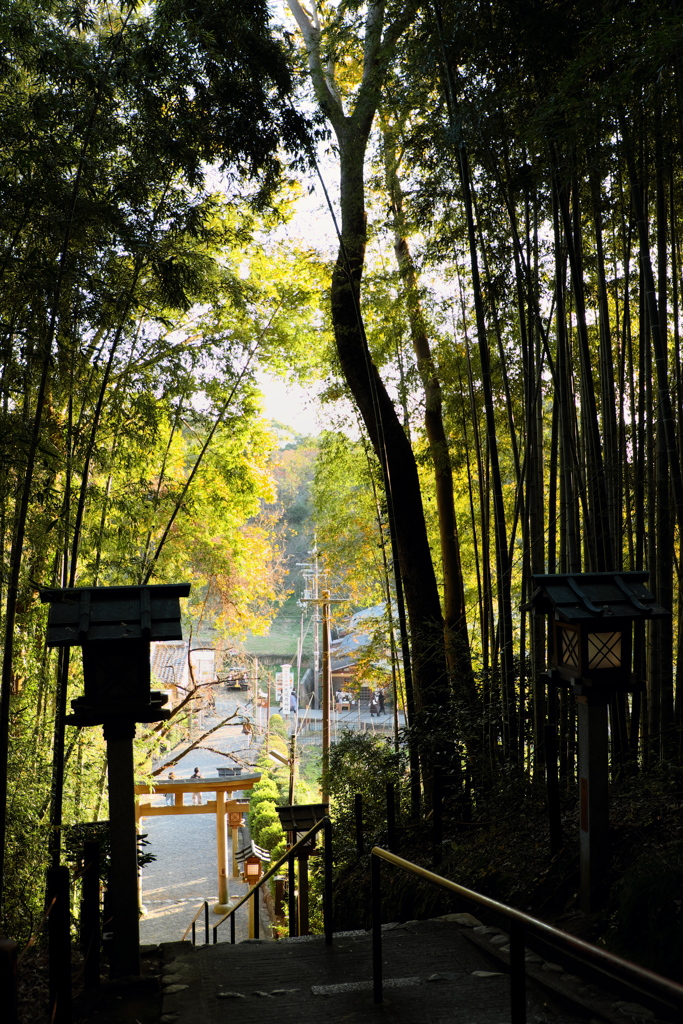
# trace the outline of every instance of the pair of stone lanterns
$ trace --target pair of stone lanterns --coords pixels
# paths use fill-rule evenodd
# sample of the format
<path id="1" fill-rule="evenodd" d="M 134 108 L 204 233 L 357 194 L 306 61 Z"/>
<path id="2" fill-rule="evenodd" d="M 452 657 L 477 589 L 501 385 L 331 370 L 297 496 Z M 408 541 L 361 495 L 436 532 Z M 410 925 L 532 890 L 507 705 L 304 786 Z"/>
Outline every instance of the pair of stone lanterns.
<path id="1" fill-rule="evenodd" d="M 111 867 L 109 881 L 112 911 L 110 964 L 112 977 L 140 974 L 137 839 L 135 808 L 133 744 L 137 723 L 157 722 L 170 717 L 164 694 L 150 690 L 150 641 L 182 640 L 179 598 L 189 596 L 190 584 L 52 589 L 39 593 L 42 601 L 50 604 L 47 632 L 48 647 L 81 646 L 83 658 L 84 695 L 72 701 L 72 713 L 65 721 L 78 727 L 102 725 L 107 747 Z"/>
<path id="2" fill-rule="evenodd" d="M 609 750 L 608 705 L 613 694 L 633 692 L 643 687 L 631 670 L 632 630 L 635 622 L 670 617 L 671 613 L 658 604 L 646 586 L 648 572 L 604 572 L 598 573 L 533 575 L 536 588 L 528 606 L 534 613 L 551 617 L 555 668 L 545 675 L 548 685 L 567 689 L 575 696 L 577 707 L 580 849 L 580 898 L 582 911 L 589 912 L 601 903 L 609 856 L 608 754 Z"/>

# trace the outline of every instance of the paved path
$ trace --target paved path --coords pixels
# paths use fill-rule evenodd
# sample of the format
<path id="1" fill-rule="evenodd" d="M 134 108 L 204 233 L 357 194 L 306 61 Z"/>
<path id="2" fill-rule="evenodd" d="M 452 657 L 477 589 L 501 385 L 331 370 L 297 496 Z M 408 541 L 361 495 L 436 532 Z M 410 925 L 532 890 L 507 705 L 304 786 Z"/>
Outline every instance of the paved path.
<path id="1" fill-rule="evenodd" d="M 510 1020 L 510 980 L 462 935 L 463 930 L 451 919 L 389 925 L 383 929 L 384 1001 L 380 1004 L 373 1003 L 371 937 L 366 933 L 338 933 L 332 947 L 325 947 L 322 939 L 304 939 L 265 943 L 202 947 L 164 946 L 163 1001 L 162 1024 L 220 1024 L 235 1019 L 266 1024 L 295 1024 L 323 1018 L 327 1024 L 365 1024 L 372 1020 L 402 1024 L 502 1024 Z M 527 1021 L 537 1024 L 547 1021 L 556 1024 L 574 1024 L 583 1014 L 568 1014 L 550 1007 L 546 1000 L 530 997 Z"/>
<path id="2" fill-rule="evenodd" d="M 201 903 L 206 900 L 213 904 L 217 901 L 217 852 L 215 814 L 206 814 L 148 817 L 141 820 L 141 829 L 150 844 L 146 849 L 158 858 L 142 870 L 143 904 L 147 911 L 140 921 L 140 941 L 145 944 L 179 940 Z M 179 779 L 189 778 L 196 766 L 206 776 L 215 776 L 217 767 L 233 764 L 231 760 L 206 750 L 194 750 L 179 762 L 174 770 Z M 232 751 L 248 761 L 255 761 L 255 749 L 246 748 L 240 724 L 228 724 L 210 736 L 206 743 L 225 754 Z M 217 721 L 231 713 L 238 704 L 234 698 L 218 697 L 217 702 Z M 240 897 L 249 887 L 239 879 L 230 878 L 229 895 Z M 246 911 L 238 912 L 237 939 L 247 938 Z M 153 797 L 153 803 L 164 804 L 164 797 Z M 210 928 L 220 917 L 210 914 Z M 229 936 L 229 925 L 223 925 L 225 939 Z M 203 942 L 203 918 L 198 924 Z M 231 864 L 231 843 L 229 839 L 228 863 Z M 204 727 L 211 727 L 211 721 L 207 720 Z"/>

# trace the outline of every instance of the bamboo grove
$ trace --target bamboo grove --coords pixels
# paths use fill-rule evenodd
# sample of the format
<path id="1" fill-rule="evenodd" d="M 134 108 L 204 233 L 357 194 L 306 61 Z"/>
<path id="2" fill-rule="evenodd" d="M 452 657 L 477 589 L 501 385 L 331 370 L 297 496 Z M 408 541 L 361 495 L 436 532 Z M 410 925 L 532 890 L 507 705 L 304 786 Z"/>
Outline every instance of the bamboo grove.
<path id="1" fill-rule="evenodd" d="M 205 3 L 186 20 L 181 3 L 142 7 L 134 2 L 121 4 L 12 3 L 0 10 L 1 215 L 0 220 L 0 587 L 2 602 L 2 695 L 0 701 L 0 858 L 6 929 L 28 938 L 41 912 L 41 879 L 48 854 L 57 863 L 63 850 L 62 825 L 106 815 L 106 769 L 100 731 L 64 727 L 64 716 L 82 685 L 80 665 L 45 649 L 45 614 L 37 595 L 44 586 L 108 585 L 186 580 L 195 584 L 188 630 L 219 626 L 222 635 L 264 624 L 281 575 L 272 523 L 260 503 L 273 497 L 266 466 L 272 442 L 260 417 L 253 375 L 257 360 L 276 354 L 305 303 L 303 288 L 268 272 L 254 238 L 278 218 L 276 195 L 283 167 L 276 146 L 299 144 L 303 122 L 286 101 L 291 78 L 281 49 L 268 33 L 266 5 L 233 6 L 230 34 L 216 32 L 218 12 Z M 165 733 L 153 728 L 141 737 L 140 769 L 144 774 Z"/>
<path id="2" fill-rule="evenodd" d="M 427 731 L 453 729 L 474 763 L 482 752 L 487 765 L 515 764 L 539 780 L 543 774 L 543 734 L 550 713 L 560 738 L 560 769 L 567 784 L 574 773 L 575 725 L 569 701 L 552 710 L 540 678 L 550 655 L 545 624 L 523 610 L 533 591 L 533 573 L 648 569 L 653 590 L 674 617 L 636 636 L 633 670 L 647 690 L 611 703 L 612 769 L 679 756 L 682 706 L 679 587 L 683 382 L 680 375 L 682 85 L 679 58 L 682 24 L 676 3 L 466 3 L 301 5 L 288 2 L 303 41 L 302 69 L 338 146 L 341 177 L 340 253 L 332 285 L 332 311 L 340 365 L 380 464 L 407 610 L 414 678 L 406 680 L 408 710 L 427 715 Z M 446 650 L 439 653 L 419 532 L 406 508 L 419 502 L 411 489 L 411 457 L 417 462 L 445 619 Z M 396 456 L 406 432 L 412 438 L 412 454 Z M 396 398 L 392 408 L 385 398 L 386 384 Z"/>
<path id="3" fill-rule="evenodd" d="M 441 152 L 452 154 L 453 191 L 461 199 L 454 211 L 451 197 L 437 200 L 451 233 L 464 300 L 456 330 L 469 356 L 460 401 L 470 399 L 470 424 L 479 423 L 478 435 L 463 418 L 460 435 L 472 465 L 476 464 L 478 523 L 462 523 L 460 536 L 479 530 L 481 585 L 477 599 L 483 675 L 499 711 L 496 741 L 513 760 L 539 756 L 549 707 L 538 678 L 548 660 L 543 624 L 522 612 L 533 590 L 532 573 L 647 569 L 657 598 L 674 612 L 674 624 L 658 623 L 637 637 L 633 669 L 647 692 L 611 702 L 611 735 L 614 770 L 637 757 L 655 761 L 679 753 L 683 692 L 675 669 L 679 647 L 678 576 L 681 513 L 680 240 L 682 111 L 678 56 L 682 24 L 674 6 L 610 4 L 590 10 L 586 5 L 536 5 L 520 17 L 514 5 L 474 9 L 470 33 L 444 10 L 434 9 L 443 97 Z M 575 739 L 570 707 L 560 710 L 562 770 L 571 773 Z"/>

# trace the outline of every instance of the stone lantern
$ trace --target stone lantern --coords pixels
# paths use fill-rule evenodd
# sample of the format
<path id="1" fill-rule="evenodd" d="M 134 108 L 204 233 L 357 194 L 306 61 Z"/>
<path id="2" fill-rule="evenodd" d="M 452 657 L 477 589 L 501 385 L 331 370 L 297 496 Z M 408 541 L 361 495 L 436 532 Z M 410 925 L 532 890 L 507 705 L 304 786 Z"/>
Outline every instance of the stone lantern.
<path id="1" fill-rule="evenodd" d="M 111 970 L 113 977 L 140 973 L 137 844 L 135 809 L 133 742 L 137 722 L 151 723 L 168 718 L 171 712 L 163 707 L 166 697 L 150 689 L 150 642 L 182 639 L 179 598 L 189 596 L 190 584 L 49 589 L 40 592 L 41 601 L 50 605 L 47 632 L 48 647 L 82 646 L 84 695 L 72 701 L 72 713 L 65 721 L 79 727 L 102 724 L 107 747 L 111 857 L 110 888 L 112 917 Z"/>
<path id="2" fill-rule="evenodd" d="M 270 852 L 258 846 L 252 839 L 249 844 L 238 851 L 236 855 L 237 862 L 242 868 L 244 880 L 251 888 L 256 884 L 262 876 L 262 864 L 271 861 Z M 259 904 L 260 898 L 257 893 L 249 902 L 249 938 L 258 937 L 259 927 L 258 922 Z"/>
<path id="3" fill-rule="evenodd" d="M 646 586 L 648 572 L 602 572 L 593 573 L 533 575 L 536 589 L 528 605 L 535 614 L 547 614 L 552 619 L 554 666 L 546 677 L 549 684 L 569 689 L 577 699 L 580 836 L 581 908 L 588 913 L 599 904 L 609 858 L 608 745 L 608 703 L 614 692 L 632 692 L 642 685 L 631 671 L 633 622 L 669 617 L 671 613 L 658 604 Z"/>

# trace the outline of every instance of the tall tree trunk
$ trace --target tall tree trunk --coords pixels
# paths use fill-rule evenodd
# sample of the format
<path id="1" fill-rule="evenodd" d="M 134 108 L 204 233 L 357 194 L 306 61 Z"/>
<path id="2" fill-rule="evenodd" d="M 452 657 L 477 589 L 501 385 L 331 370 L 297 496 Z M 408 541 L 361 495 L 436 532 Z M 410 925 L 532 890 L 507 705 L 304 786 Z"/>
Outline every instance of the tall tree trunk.
<path id="1" fill-rule="evenodd" d="M 407 689 L 411 673 L 416 713 L 439 712 L 450 698 L 443 640 L 443 617 L 426 529 L 418 472 L 412 448 L 371 356 L 362 319 L 360 299 L 366 240 L 364 160 L 371 127 L 380 100 L 383 77 L 397 42 L 413 18 L 418 5 L 409 2 L 394 21 L 384 27 L 385 3 L 375 0 L 366 5 L 362 80 L 354 96 L 352 113 L 345 114 L 333 68 L 322 54 L 320 23 L 315 3 L 310 4 L 310 16 L 297 0 L 287 2 L 305 41 L 312 81 L 318 103 L 331 124 L 338 143 L 340 168 L 340 247 L 331 282 L 331 309 L 336 346 L 342 372 L 360 413 L 383 471 L 390 523 L 410 627 L 411 660 L 404 665 Z M 441 756 L 436 751 L 427 751 L 428 730 L 424 731 L 423 757 Z M 413 811 L 417 810 L 418 780 L 413 769 Z"/>
<path id="2" fill-rule="evenodd" d="M 655 360 L 658 401 L 663 426 L 679 535 L 683 535 L 683 472 L 677 443 L 674 414 L 668 375 L 668 364 L 666 324 L 662 322 L 650 251 L 648 219 L 642 183 L 636 167 L 629 131 L 625 129 L 625 121 L 622 121 L 623 151 L 627 164 L 631 186 L 631 194 L 640 244 L 640 256 L 643 285 L 649 320 L 649 326 Z"/>
<path id="3" fill-rule="evenodd" d="M 575 459 L 574 436 L 575 407 L 572 393 L 570 371 L 571 364 L 566 327 L 565 286 L 565 263 L 563 259 L 557 202 L 554 202 L 554 223 L 556 334 L 556 389 L 558 413 L 560 482 L 560 550 L 559 567 L 561 572 L 578 572 L 581 568 L 578 525 L 576 509 L 580 484 L 576 479 L 579 470 Z"/>
<path id="4" fill-rule="evenodd" d="M 385 176 L 392 212 L 395 256 L 405 291 L 412 342 L 425 395 L 425 427 L 433 463 L 443 572 L 445 646 L 447 663 L 456 694 L 471 703 L 476 699 L 471 662 L 454 498 L 452 469 L 447 435 L 443 423 L 441 386 L 429 341 L 426 321 L 419 294 L 419 281 L 406 236 L 403 197 L 399 177 L 395 142 L 387 125 L 382 122 Z"/>
<path id="5" fill-rule="evenodd" d="M 654 577 L 655 593 L 662 606 L 673 611 L 674 593 L 673 581 L 674 549 L 674 530 L 665 433 L 662 423 L 658 423 L 657 430 L 656 490 L 657 504 L 657 560 Z M 658 296 L 659 313 L 665 334 L 668 335 L 668 222 L 663 128 L 661 122 L 661 103 L 655 102 L 655 159 Z M 661 756 L 665 757 L 672 748 L 674 721 L 673 692 L 673 618 L 657 619 L 653 626 L 653 633 L 660 651 L 660 714 L 659 727 Z M 676 438 L 676 452 L 680 461 L 680 447 Z"/>
<path id="6" fill-rule="evenodd" d="M 418 473 L 411 446 L 370 354 L 360 314 L 360 287 L 365 251 L 364 172 L 365 139 L 362 143 L 352 129 L 340 138 L 342 245 L 333 273 L 331 295 L 334 332 L 341 367 L 384 471 L 387 496 L 395 526 L 399 561 L 410 627 L 416 711 L 438 706 L 447 700 L 448 690 L 442 639 L 443 620 L 425 524 Z"/>
<path id="7" fill-rule="evenodd" d="M 572 195 L 573 202 L 570 210 L 568 187 L 556 178 L 555 183 L 571 274 L 580 361 L 581 409 L 586 457 L 586 471 L 591 519 L 589 527 L 584 530 L 584 542 L 591 556 L 588 567 L 594 571 L 604 571 L 614 568 L 614 549 L 609 527 L 608 505 L 599 425 L 588 334 L 582 261 L 582 234 L 579 207 L 579 191 L 577 182 L 573 182 Z"/>

